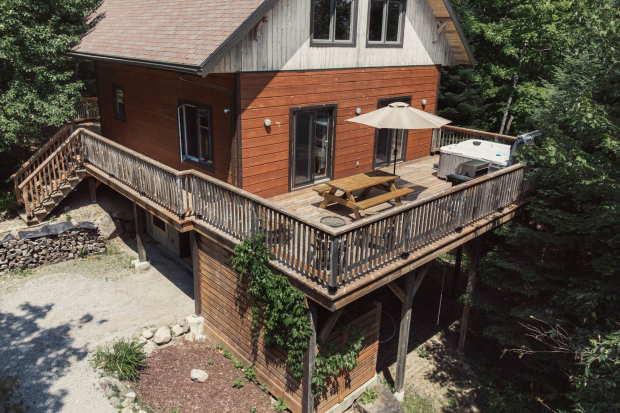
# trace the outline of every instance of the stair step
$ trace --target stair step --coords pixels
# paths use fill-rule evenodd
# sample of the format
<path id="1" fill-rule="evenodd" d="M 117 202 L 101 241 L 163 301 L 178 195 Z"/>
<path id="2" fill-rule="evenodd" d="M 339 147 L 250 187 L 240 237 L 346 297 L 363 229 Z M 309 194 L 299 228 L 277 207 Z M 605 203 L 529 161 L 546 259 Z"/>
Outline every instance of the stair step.
<path id="1" fill-rule="evenodd" d="M 51 201 L 46 201 L 41 204 L 45 207 L 52 206 L 56 206 L 57 204 L 58 203 L 53 200 L 49 200 Z"/>
<path id="2" fill-rule="evenodd" d="M 69 177 L 68 180 L 70 182 L 77 182 L 75 181 L 79 182 L 80 180 L 80 178 L 78 177 Z"/>
<path id="3" fill-rule="evenodd" d="M 51 196 L 54 198 L 63 198 L 66 196 L 61 192 L 54 192 Z M 61 189 L 60 186 L 59 189 Z M 69 188 L 70 190 L 70 187 Z"/>

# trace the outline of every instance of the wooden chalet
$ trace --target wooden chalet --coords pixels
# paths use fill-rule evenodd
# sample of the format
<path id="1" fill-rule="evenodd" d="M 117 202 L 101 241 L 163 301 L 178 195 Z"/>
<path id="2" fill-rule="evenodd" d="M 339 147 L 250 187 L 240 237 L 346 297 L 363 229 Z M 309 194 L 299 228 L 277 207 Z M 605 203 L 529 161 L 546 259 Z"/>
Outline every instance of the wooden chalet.
<path id="1" fill-rule="evenodd" d="M 26 222 L 40 222 L 82 179 L 88 176 L 92 198 L 96 201 L 95 181 L 103 182 L 135 203 L 139 259 L 144 261 L 143 235 L 145 230 L 193 263 L 196 312 L 205 316 L 209 337 L 229 348 L 238 359 L 255 365 L 259 379 L 294 412 L 339 411 L 375 377 L 381 304 L 364 302 L 366 294 L 387 285 L 402 302 L 396 390 L 403 391 L 412 300 L 432 260 L 454 248 L 465 249 L 471 259 L 467 291 L 472 293 L 481 249 L 481 235 L 513 218 L 526 201 L 531 188 L 524 181 L 524 166 L 516 164 L 454 186 L 435 176 L 436 151 L 442 146 L 471 139 L 509 143 L 516 138 L 450 126 L 437 129 L 394 133 L 344 121 L 397 101 L 433 113 L 436 109 L 441 66 L 476 63 L 449 0 L 233 0 L 223 1 L 105 0 L 99 11 L 101 20 L 71 53 L 95 61 L 98 99 L 84 103 L 80 118 L 99 121 L 89 126 L 69 125 L 63 128 L 13 177 Z M 237 274 L 230 269 L 231 251 L 241 240 L 264 232 L 273 255 L 272 269 L 285 275 L 308 299 L 309 310 L 321 308 L 315 320 L 316 337 L 339 344 L 346 338 L 334 326 L 345 312 L 366 336 L 358 367 L 343 377 L 334 378 L 317 399 L 311 396 L 309 380 L 296 380 L 286 369 L 282 352 L 250 339 L 248 296 L 236 284 Z M 329 181 L 376 170 L 392 171 L 394 147 L 397 151 L 397 187 L 411 189 L 397 206 L 384 203 L 368 209 L 369 214 L 358 220 L 345 205 L 319 207 L 323 199 L 317 187 Z M 323 216 L 344 217 L 345 224 L 336 228 L 320 222 Z M 304 378 L 312 375 L 314 353 L 307 352 Z M 461 350 L 464 343 L 469 307 L 465 306 L 461 328 Z"/>

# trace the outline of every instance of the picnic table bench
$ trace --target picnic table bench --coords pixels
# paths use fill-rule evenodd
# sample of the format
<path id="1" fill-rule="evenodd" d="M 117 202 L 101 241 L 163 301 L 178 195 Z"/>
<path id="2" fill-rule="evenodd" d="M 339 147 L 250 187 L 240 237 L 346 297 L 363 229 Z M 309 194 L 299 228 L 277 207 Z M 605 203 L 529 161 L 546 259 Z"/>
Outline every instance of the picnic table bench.
<path id="1" fill-rule="evenodd" d="M 363 173 L 340 179 L 328 182 L 313 189 L 324 198 L 324 199 L 318 208 L 325 209 L 330 202 L 334 202 L 352 209 L 356 219 L 362 218 L 362 213 L 371 214 L 376 212 L 366 210 L 394 199 L 398 206 L 402 203 L 400 198 L 405 196 L 410 193 L 414 192 L 413 189 L 407 188 L 398 189 L 394 184 L 395 180 L 401 178 L 397 175 L 391 174 L 380 170 L 376 170 L 367 173 Z M 373 187 L 387 192 L 371 198 L 360 200 L 356 200 L 352 192 L 359 190 L 364 190 L 357 198 L 365 198 Z M 337 191 L 343 191 L 342 196 L 336 196 Z"/>

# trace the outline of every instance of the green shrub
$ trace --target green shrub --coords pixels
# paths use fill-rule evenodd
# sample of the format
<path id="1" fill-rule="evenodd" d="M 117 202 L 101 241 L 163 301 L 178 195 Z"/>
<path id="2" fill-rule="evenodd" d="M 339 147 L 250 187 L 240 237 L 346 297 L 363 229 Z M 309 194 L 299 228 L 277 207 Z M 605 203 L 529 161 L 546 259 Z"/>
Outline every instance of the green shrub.
<path id="1" fill-rule="evenodd" d="M 237 360 L 233 360 L 233 364 L 236 369 L 240 370 L 244 368 L 244 363 L 241 361 Z"/>
<path id="2" fill-rule="evenodd" d="M 377 391 L 373 388 L 367 388 L 364 392 L 360 397 L 359 400 L 362 404 L 367 405 L 372 405 L 377 400 L 378 396 Z"/>
<path id="3" fill-rule="evenodd" d="M 274 411 L 277 412 L 281 412 L 287 409 L 288 406 L 285 404 L 281 396 L 277 400 L 276 404 L 274 406 Z"/>
<path id="4" fill-rule="evenodd" d="M 419 356 L 419 357 L 424 358 L 428 357 L 430 354 L 426 349 L 424 346 L 419 346 L 416 350 L 416 351 Z"/>
<path id="5" fill-rule="evenodd" d="M 16 212 L 18 208 L 16 196 L 13 190 L 9 192 L 5 193 L 0 193 L 0 213 L 7 212 Z"/>
<path id="6" fill-rule="evenodd" d="M 215 363 L 211 360 L 208 360 L 207 363 L 208 365 L 212 365 Z"/>
<path id="7" fill-rule="evenodd" d="M 111 348 L 107 346 L 99 346 L 95 351 L 90 361 L 94 368 L 101 368 L 108 373 L 117 376 L 119 380 L 128 380 L 135 381 L 139 376 L 140 371 L 146 367 L 146 357 L 142 350 L 143 344 L 130 340 L 122 339 L 114 342 Z"/>
<path id="8" fill-rule="evenodd" d="M 253 364 L 249 364 L 249 365 L 245 367 L 244 372 L 245 370 L 245 376 L 247 380 L 256 384 L 258 384 L 258 379 L 256 375 L 256 373 L 253 367 Z"/>
<path id="9" fill-rule="evenodd" d="M 243 377 L 239 377 L 232 383 L 232 387 L 239 389 L 240 388 L 244 386 L 243 379 Z"/>

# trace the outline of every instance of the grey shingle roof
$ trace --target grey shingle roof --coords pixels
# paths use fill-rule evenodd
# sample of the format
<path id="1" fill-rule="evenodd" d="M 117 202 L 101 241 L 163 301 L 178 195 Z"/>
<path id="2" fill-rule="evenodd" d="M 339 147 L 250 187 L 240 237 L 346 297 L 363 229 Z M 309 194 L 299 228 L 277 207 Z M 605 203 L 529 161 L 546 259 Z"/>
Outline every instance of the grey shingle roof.
<path id="1" fill-rule="evenodd" d="M 199 67 L 215 53 L 244 24 L 252 24 L 251 17 L 261 19 L 255 16 L 266 11 L 258 10 L 261 5 L 265 8 L 276 1 L 256 0 L 105 0 L 97 12 L 101 19 L 92 31 L 84 36 L 81 43 L 73 49 L 74 54 L 153 62 L 158 62 L 164 65 L 176 66 Z"/>

